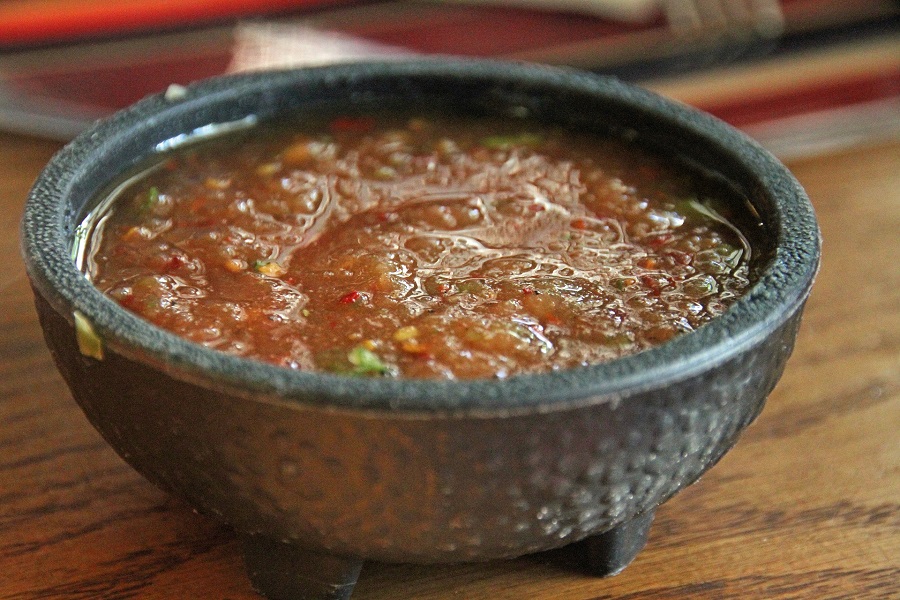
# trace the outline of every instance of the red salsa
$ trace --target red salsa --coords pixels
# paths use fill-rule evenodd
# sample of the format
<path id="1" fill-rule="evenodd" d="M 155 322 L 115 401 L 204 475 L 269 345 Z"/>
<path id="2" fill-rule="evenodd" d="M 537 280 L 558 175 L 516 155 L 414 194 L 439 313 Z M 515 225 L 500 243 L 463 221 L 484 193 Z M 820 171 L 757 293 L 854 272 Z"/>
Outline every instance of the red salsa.
<path id="1" fill-rule="evenodd" d="M 749 285 L 750 245 L 736 224 L 753 216 L 725 185 L 677 162 L 642 150 L 627 141 L 516 121 L 425 116 L 393 117 L 343 116 L 260 126 L 183 146 L 163 154 L 116 190 L 94 218 L 84 267 L 96 286 L 121 305 L 157 325 L 211 348 L 296 369 L 363 375 L 417 378 L 485 378 L 576 367 L 635 353 L 692 330 L 722 313 Z"/>

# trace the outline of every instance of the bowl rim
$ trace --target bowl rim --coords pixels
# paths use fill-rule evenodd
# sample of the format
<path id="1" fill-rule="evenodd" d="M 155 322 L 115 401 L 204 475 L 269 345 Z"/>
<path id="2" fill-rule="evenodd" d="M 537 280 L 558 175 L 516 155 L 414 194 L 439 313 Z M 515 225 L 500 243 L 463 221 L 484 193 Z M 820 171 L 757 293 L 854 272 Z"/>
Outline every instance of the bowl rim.
<path id="1" fill-rule="evenodd" d="M 491 60 L 432 58 L 412 60 L 373 61 L 223 76 L 205 80 L 147 98 L 102 121 L 73 140 L 51 159 L 29 194 L 21 224 L 22 252 L 33 288 L 71 323 L 75 311 L 89 319 L 105 346 L 130 359 L 146 363 L 175 378 L 240 397 L 336 410 L 392 411 L 407 414 L 504 414 L 550 410 L 614 401 L 691 378 L 738 357 L 767 338 L 803 307 L 818 269 L 821 240 L 812 206 L 802 187 L 784 165 L 749 137 L 710 115 L 610 77 L 565 68 Z M 212 350 L 151 325 L 102 294 L 76 267 L 70 256 L 74 214 L 66 200 L 91 173 L 91 163 L 99 156 L 120 150 L 126 141 L 205 104 L 231 103 L 259 109 L 251 100 L 287 90 L 351 80 L 419 77 L 464 81 L 473 78 L 548 86 L 561 91 L 593 94 L 674 125 L 693 135 L 698 135 L 726 155 L 735 158 L 758 183 L 777 213 L 777 223 L 768 224 L 776 238 L 774 255 L 751 288 L 724 313 L 698 329 L 654 348 L 596 365 L 499 379 L 443 380 L 364 378 L 295 370 Z"/>

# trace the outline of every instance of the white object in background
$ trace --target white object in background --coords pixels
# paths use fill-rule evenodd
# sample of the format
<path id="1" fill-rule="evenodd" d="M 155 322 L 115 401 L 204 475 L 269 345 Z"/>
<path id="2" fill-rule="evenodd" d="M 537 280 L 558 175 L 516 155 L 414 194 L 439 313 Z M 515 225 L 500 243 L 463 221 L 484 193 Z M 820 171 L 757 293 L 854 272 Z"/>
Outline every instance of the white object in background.
<path id="1" fill-rule="evenodd" d="M 409 50 L 368 41 L 331 31 L 318 30 L 301 24 L 281 23 L 251 23 L 238 25 L 235 30 L 234 53 L 227 72 L 233 73 L 259 70 L 321 65 L 362 60 L 401 58 L 414 56 Z"/>
<path id="2" fill-rule="evenodd" d="M 647 20 L 658 13 L 660 0 L 443 0 L 449 4 L 455 3 L 464 4 L 494 4 L 546 10 L 555 10 L 563 12 L 571 12 L 630 22 L 641 22 Z"/>

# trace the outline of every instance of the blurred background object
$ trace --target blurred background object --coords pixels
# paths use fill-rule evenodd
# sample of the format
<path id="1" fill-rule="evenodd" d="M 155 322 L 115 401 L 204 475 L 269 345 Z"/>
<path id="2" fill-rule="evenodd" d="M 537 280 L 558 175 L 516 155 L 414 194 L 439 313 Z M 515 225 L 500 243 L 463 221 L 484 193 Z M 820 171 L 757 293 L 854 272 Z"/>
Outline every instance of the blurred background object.
<path id="1" fill-rule="evenodd" d="M 187 2 L 180 0 L 118 0 L 114 2 L 97 2 L 93 0 L 7 0 L 0 4 L 0 44 L 6 47 L 40 45 L 179 28 L 201 26 L 243 18 L 277 14 L 337 2 L 341 0 L 194 0 Z"/>
<path id="2" fill-rule="evenodd" d="M 62 139 L 70 138 L 96 119 L 171 85 L 229 72 L 319 64 L 338 61 L 440 54 L 520 60 L 578 67 L 623 78 L 711 112 L 748 132 L 783 158 L 900 136 L 900 3 L 892 0 L 537 0 L 430 0 L 350 2 L 342 0 L 197 0 L 191 3 L 169 0 L 121 0 L 114 5 L 83 0 L 9 0 L 0 5 L 0 127 Z"/>

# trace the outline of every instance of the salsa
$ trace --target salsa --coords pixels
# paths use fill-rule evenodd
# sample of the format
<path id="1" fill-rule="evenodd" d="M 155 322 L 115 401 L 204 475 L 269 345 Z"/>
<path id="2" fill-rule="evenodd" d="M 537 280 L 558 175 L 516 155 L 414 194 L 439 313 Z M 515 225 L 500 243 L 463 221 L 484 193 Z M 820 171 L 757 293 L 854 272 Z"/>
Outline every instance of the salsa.
<path id="1" fill-rule="evenodd" d="M 157 325 L 212 349 L 299 369 L 358 375 L 448 379 L 498 377 L 590 365 L 646 349 L 701 326 L 723 312 L 749 285 L 750 246 L 744 231 L 755 226 L 751 213 L 728 186 L 673 159 L 642 150 L 629 141 L 514 120 L 409 115 L 402 117 L 341 115 L 263 125 L 187 145 L 162 154 L 115 190 L 92 219 L 84 269 L 97 287 L 121 305 Z"/>

